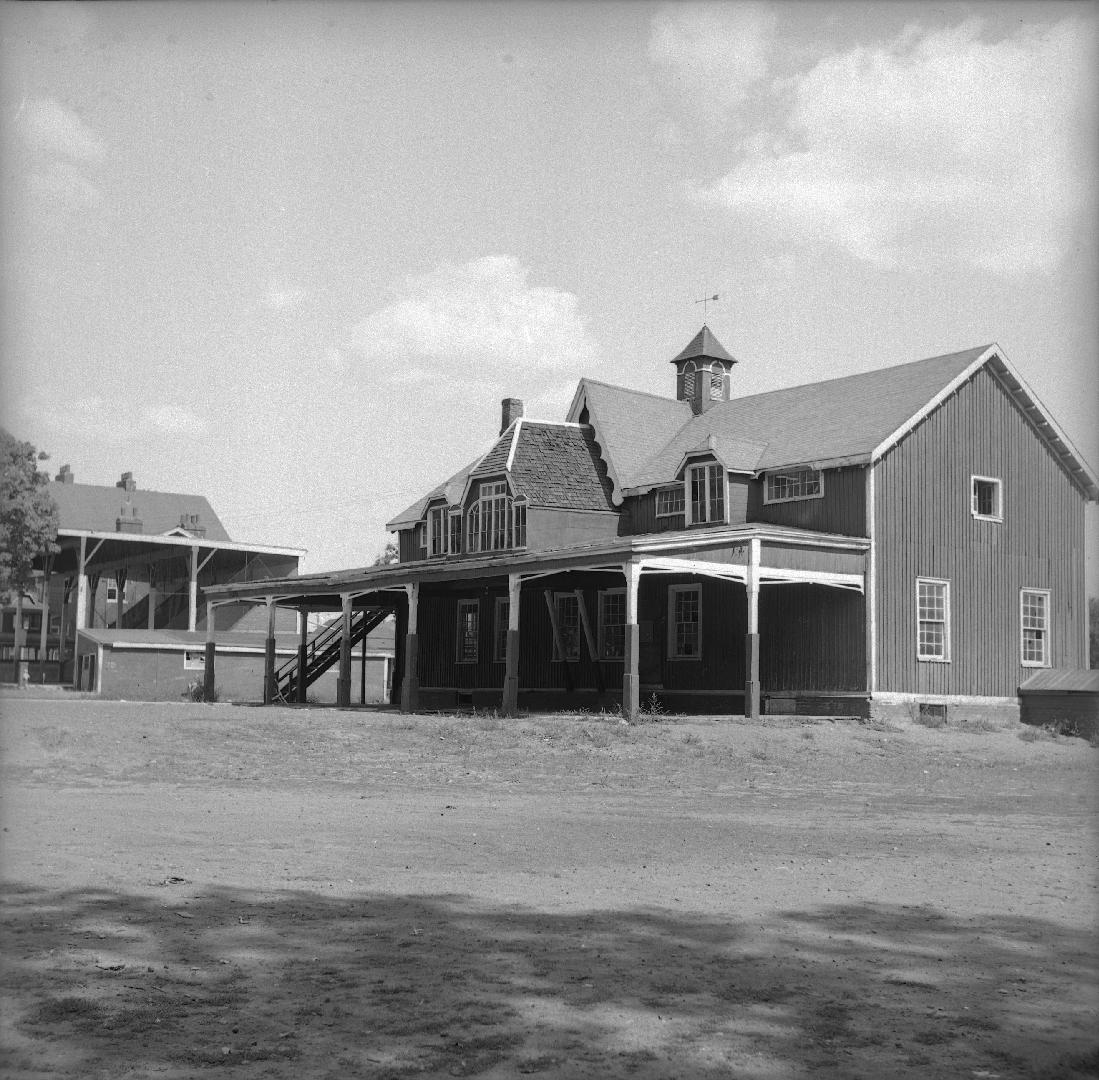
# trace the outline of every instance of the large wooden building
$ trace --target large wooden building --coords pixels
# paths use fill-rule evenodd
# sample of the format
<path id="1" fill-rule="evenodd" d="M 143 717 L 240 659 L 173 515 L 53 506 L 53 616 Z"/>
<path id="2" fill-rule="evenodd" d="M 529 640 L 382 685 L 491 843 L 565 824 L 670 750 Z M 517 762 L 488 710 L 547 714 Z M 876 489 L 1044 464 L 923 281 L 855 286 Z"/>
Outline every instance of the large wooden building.
<path id="1" fill-rule="evenodd" d="M 861 714 L 899 709 L 951 710 L 963 716 L 1017 706 L 1017 686 L 1038 667 L 1085 667 L 1084 505 L 1099 496 L 1099 481 L 995 344 L 852 376 L 745 397 L 734 395 L 735 361 L 705 326 L 674 360 L 667 398 L 582 378 L 564 422 L 528 419 L 516 399 L 504 399 L 500 434 L 490 449 L 390 521 L 399 538 L 399 564 L 280 581 L 225 584 L 206 590 L 212 604 L 265 600 L 271 620 L 278 605 L 342 612 L 344 639 L 388 611 L 397 615 L 395 701 L 408 710 L 474 705 L 504 709 L 620 706 L 627 715 L 653 701 L 663 709 L 756 715 L 758 711 Z M 340 652 L 342 700 L 350 695 L 349 645 Z M 210 632 L 207 677 L 212 678 L 217 634 Z M 268 698 L 275 694 L 273 663 L 268 664 Z"/>

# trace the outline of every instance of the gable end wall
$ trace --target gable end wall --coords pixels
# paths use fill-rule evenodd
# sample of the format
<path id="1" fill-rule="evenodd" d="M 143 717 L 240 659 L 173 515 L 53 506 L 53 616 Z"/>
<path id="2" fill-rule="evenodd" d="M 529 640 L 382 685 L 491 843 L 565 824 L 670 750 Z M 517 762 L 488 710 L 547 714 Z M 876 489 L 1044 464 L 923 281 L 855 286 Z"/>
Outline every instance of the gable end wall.
<path id="1" fill-rule="evenodd" d="M 1014 696 L 1020 682 L 1034 672 L 1020 663 L 1019 595 L 1022 587 L 1051 590 L 1052 667 L 1084 667 L 1084 499 L 1060 465 L 994 377 L 983 368 L 876 463 L 874 522 L 876 565 L 877 690 L 934 695 Z M 951 632 L 950 663 L 917 661 L 916 577 L 932 577 L 950 580 Z M 975 520 L 970 511 L 971 476 L 999 477 L 1003 484 L 1003 523 Z"/>

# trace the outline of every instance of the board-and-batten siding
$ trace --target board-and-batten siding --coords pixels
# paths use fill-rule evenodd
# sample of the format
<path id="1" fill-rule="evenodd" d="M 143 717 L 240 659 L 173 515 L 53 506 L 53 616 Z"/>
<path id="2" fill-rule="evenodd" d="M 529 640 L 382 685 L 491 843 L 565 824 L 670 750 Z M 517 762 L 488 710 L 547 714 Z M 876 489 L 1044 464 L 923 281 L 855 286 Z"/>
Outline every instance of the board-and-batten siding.
<path id="1" fill-rule="evenodd" d="M 823 470 L 823 496 L 819 498 L 796 500 L 776 503 L 764 503 L 764 479 L 752 480 L 748 494 L 748 520 L 843 535 L 866 536 L 865 487 L 865 467 L 858 466 Z"/>
<path id="2" fill-rule="evenodd" d="M 993 376 L 983 368 L 881 458 L 875 469 L 877 690 L 894 692 L 1010 696 L 1033 670 L 1020 662 L 1020 590 L 1026 587 L 1051 591 L 1051 662 L 1054 667 L 1084 667 L 1083 499 L 1055 458 Z M 950 580 L 950 663 L 918 661 L 917 654 L 916 578 L 937 578 Z M 1002 480 L 1003 523 L 975 519 L 971 513 L 971 478 L 974 474 Z"/>

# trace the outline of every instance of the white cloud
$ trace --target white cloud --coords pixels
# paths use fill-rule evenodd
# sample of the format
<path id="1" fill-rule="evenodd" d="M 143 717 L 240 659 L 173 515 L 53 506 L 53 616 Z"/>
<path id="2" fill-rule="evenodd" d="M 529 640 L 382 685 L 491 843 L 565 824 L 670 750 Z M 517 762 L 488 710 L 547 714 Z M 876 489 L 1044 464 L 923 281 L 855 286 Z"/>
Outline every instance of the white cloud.
<path id="1" fill-rule="evenodd" d="M 751 87 L 767 76 L 776 28 L 776 16 L 772 9 L 763 4 L 745 3 L 678 3 L 663 5 L 652 17 L 648 51 L 650 59 L 664 67 L 673 82 L 695 103 L 708 103 L 728 107 L 739 103 Z"/>
<path id="2" fill-rule="evenodd" d="M 856 257 L 885 265 L 913 266 L 950 258 L 1008 274 L 1051 269 L 1082 241 L 1081 231 L 1092 225 L 1095 173 L 1096 67 L 1094 26 L 1088 22 L 1067 20 L 1050 28 L 1025 27 L 1001 41 L 983 41 L 978 20 L 928 34 L 910 29 L 891 45 L 830 56 L 788 83 L 793 103 L 783 132 L 758 132 L 741 144 L 741 160 L 728 175 L 694 194 L 788 233 L 841 246 Z"/>
<path id="3" fill-rule="evenodd" d="M 190 410 L 177 405 L 165 405 L 144 410 L 141 417 L 142 426 L 148 430 L 165 434 L 197 437 L 205 434 L 207 430 L 207 423 Z"/>
<path id="4" fill-rule="evenodd" d="M 18 113 L 18 125 L 24 139 L 33 148 L 53 153 L 78 161 L 92 161 L 100 159 L 104 152 L 103 144 L 91 129 L 71 110 L 64 107 L 52 98 L 40 98 L 23 101 Z"/>
<path id="5" fill-rule="evenodd" d="M 420 378 L 444 364 L 458 367 L 472 379 L 498 379 L 507 374 L 517 380 L 568 372 L 581 372 L 592 365 L 598 351 L 578 312 L 577 298 L 571 293 L 528 284 L 528 271 L 511 256 L 488 256 L 462 264 L 443 263 L 427 274 L 407 278 L 396 299 L 358 324 L 351 333 L 348 347 L 363 361 L 370 363 L 373 377 L 383 368 L 392 380 L 407 381 Z"/>

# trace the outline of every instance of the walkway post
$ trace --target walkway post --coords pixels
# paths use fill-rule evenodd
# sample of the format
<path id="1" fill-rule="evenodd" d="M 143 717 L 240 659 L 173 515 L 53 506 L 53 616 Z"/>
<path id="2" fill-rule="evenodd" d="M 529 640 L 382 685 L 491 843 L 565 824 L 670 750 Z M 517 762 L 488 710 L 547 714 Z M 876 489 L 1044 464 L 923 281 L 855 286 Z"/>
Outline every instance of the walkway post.
<path id="1" fill-rule="evenodd" d="M 197 545 L 192 545 L 190 550 L 188 608 L 188 630 L 193 632 L 196 628 L 197 618 L 197 585 L 199 549 Z"/>
<path id="2" fill-rule="evenodd" d="M 307 681 L 306 677 L 308 661 L 308 609 L 299 611 L 299 628 L 298 665 L 296 679 L 296 702 L 303 704 L 307 702 Z"/>
<path id="3" fill-rule="evenodd" d="M 206 632 L 204 666 L 203 699 L 208 702 L 213 701 L 215 697 L 215 611 L 214 604 L 208 601 L 206 605 Z"/>
<path id="4" fill-rule="evenodd" d="M 758 612 L 759 588 L 760 540 L 754 537 L 750 542 L 750 555 L 746 579 L 746 586 L 748 606 L 747 617 L 746 656 L 745 718 L 758 721 L 760 714 L 759 647 Z"/>
<path id="5" fill-rule="evenodd" d="M 401 699 L 401 712 L 414 712 L 418 706 L 418 662 L 417 615 L 419 583 L 410 583 L 405 585 L 408 602 L 407 629 L 405 639 L 405 652 Z"/>
<path id="6" fill-rule="evenodd" d="M 517 713 L 519 649 L 519 624 L 521 589 L 521 577 L 517 574 L 509 574 L 508 583 L 508 625 L 505 646 L 505 674 L 502 699 L 502 711 L 505 716 L 513 716 Z"/>
<path id="7" fill-rule="evenodd" d="M 266 596 L 265 601 L 267 606 L 268 622 L 267 636 L 265 646 L 264 705 L 269 705 L 274 701 L 277 689 L 275 680 L 276 656 L 275 624 L 276 618 L 276 606 L 273 596 Z"/>
<path id="8" fill-rule="evenodd" d="M 640 563 L 632 561 L 624 564 L 623 569 L 626 581 L 626 607 L 624 631 L 624 656 L 622 706 L 623 718 L 630 723 L 638 716 L 640 704 L 638 602 L 641 567 Z"/>
<path id="9" fill-rule="evenodd" d="M 341 619 L 340 662 L 339 674 L 337 686 L 337 707 L 346 708 L 350 706 L 351 690 L 351 656 L 352 594 L 341 594 Z"/>

